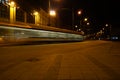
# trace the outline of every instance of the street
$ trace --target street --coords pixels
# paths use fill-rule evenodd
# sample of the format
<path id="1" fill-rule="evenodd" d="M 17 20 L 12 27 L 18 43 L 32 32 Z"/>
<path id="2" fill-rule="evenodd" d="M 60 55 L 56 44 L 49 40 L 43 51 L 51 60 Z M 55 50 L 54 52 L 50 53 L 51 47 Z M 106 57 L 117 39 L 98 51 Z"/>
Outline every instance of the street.
<path id="1" fill-rule="evenodd" d="M 105 41 L 99 40 L 92 40 L 90 41 L 76 42 L 66 43 L 62 43 L 34 45 L 6 46 L 4 46 L 0 47 L 0 80 L 120 80 L 120 42 Z"/>

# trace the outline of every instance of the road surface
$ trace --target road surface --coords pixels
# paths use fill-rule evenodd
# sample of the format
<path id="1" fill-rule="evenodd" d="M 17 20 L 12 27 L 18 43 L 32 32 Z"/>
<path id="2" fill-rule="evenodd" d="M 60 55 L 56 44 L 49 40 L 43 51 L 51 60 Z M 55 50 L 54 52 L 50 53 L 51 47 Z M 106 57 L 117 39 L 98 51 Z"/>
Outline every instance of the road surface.
<path id="1" fill-rule="evenodd" d="M 95 41 L 90 41 L 78 42 L 66 43 L 54 44 L 34 45 L 6 46 L 0 47 L 0 80 L 120 80 L 120 42 L 116 42 L 106 41 L 97 40 Z"/>

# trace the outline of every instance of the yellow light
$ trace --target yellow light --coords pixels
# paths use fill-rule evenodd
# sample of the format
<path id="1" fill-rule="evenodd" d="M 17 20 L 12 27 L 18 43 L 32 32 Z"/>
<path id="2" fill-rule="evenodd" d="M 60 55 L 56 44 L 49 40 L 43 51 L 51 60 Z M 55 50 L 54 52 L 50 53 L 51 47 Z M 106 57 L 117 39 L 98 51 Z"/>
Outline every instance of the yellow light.
<path id="1" fill-rule="evenodd" d="M 87 21 L 89 19 L 85 18 L 84 21 Z"/>
<path id="2" fill-rule="evenodd" d="M 56 16 L 56 12 L 53 10 L 51 10 L 50 13 L 51 16 Z"/>
<path id="3" fill-rule="evenodd" d="M 38 15 L 38 11 L 37 13 L 36 11 L 32 14 L 37 15 Z"/>
<path id="4" fill-rule="evenodd" d="M 15 3 L 16 2 L 12 1 L 8 4 L 12 7 L 15 7 Z"/>

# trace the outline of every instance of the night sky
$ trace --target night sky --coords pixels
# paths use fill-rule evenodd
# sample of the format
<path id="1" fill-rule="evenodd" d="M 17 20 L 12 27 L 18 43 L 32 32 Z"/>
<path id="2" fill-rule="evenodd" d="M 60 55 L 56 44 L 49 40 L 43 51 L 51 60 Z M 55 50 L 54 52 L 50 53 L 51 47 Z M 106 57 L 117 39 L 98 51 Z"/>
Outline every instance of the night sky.
<path id="1" fill-rule="evenodd" d="M 92 26 L 97 27 L 101 27 L 105 25 L 107 23 L 113 25 L 113 27 L 119 27 L 119 20 L 120 22 L 119 17 L 120 19 L 119 14 L 120 14 L 119 11 L 119 5 L 118 3 L 120 2 L 113 0 L 115 1 L 109 0 L 51 0 L 51 8 L 55 9 L 56 10 L 57 10 L 58 15 L 60 19 L 61 25 L 61 26 L 65 27 L 64 26 L 72 25 L 72 7 L 74 10 L 75 21 L 74 24 L 78 24 L 79 19 L 81 19 L 85 17 L 89 17 L 88 18 Z M 21 4 L 23 6 L 27 5 L 27 8 L 25 7 L 27 10 L 30 9 L 37 9 L 42 8 L 46 11 L 48 11 L 48 0 L 17 0 L 19 4 Z M 80 16 L 77 15 L 77 11 L 79 10 L 82 10 L 82 15 Z M 64 10 L 64 8 L 66 8 L 69 10 Z"/>

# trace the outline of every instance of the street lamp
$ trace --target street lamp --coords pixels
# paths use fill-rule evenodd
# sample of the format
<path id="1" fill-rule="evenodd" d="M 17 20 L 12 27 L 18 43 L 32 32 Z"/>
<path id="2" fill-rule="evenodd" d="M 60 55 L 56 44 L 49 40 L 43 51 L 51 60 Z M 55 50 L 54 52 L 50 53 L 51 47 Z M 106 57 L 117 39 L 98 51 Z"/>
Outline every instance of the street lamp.
<path id="1" fill-rule="evenodd" d="M 89 21 L 88 23 L 87 21 L 87 25 L 90 25 Z"/>
<path id="2" fill-rule="evenodd" d="M 82 13 L 82 11 L 78 11 L 78 15 L 81 15 Z"/>
<path id="3" fill-rule="evenodd" d="M 51 24 L 50 16 L 51 17 L 52 16 L 56 16 L 56 12 L 53 10 L 51 10 L 51 0 L 49 0 L 49 4 L 48 15 L 49 15 L 48 26 L 52 25 Z"/>
<path id="4" fill-rule="evenodd" d="M 12 1 L 9 3 L 10 7 L 15 7 L 15 3 L 16 2 Z"/>
<path id="5" fill-rule="evenodd" d="M 14 23 L 16 18 L 16 5 L 14 1 L 12 1 L 9 3 L 10 7 L 10 23 Z"/>
<path id="6" fill-rule="evenodd" d="M 82 13 L 82 11 L 80 9 L 78 12 L 78 15 L 81 15 Z M 82 20 L 80 18 L 80 25 L 81 27 L 81 22 Z"/>
<path id="7" fill-rule="evenodd" d="M 75 28 L 79 27 L 77 26 L 76 24 Z"/>
<path id="8" fill-rule="evenodd" d="M 108 24 L 104 25 L 107 27 L 108 27 Z"/>
<path id="9" fill-rule="evenodd" d="M 38 15 L 38 12 L 36 11 L 32 14 L 37 15 Z"/>
<path id="10" fill-rule="evenodd" d="M 85 18 L 84 21 L 87 21 L 88 19 L 89 18 Z"/>
<path id="11" fill-rule="evenodd" d="M 107 37 L 108 38 L 110 38 L 111 34 L 111 25 L 109 24 L 105 24 L 106 28 L 105 29 Z"/>
<path id="12" fill-rule="evenodd" d="M 56 16 L 56 12 L 54 10 L 50 10 L 49 15 L 52 16 Z"/>

